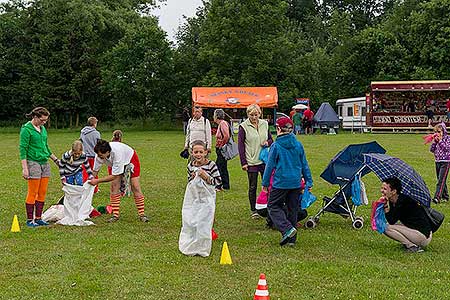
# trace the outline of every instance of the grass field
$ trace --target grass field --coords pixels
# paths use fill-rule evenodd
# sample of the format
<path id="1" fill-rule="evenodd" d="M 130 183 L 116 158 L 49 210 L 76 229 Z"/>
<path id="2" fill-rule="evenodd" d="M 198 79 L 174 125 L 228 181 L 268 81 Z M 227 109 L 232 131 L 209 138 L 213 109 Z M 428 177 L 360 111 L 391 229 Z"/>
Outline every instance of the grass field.
<path id="1" fill-rule="evenodd" d="M 361 231 L 352 230 L 350 221 L 333 214 L 322 215 L 319 226 L 312 230 L 300 229 L 297 247 L 293 248 L 282 248 L 278 245 L 280 234 L 264 228 L 265 220 L 251 220 L 248 206 L 246 173 L 240 170 L 238 158 L 230 162 L 231 191 L 217 195 L 215 228 L 220 238 L 213 243 L 212 256 L 205 258 L 184 256 L 178 252 L 178 238 L 181 222 L 181 208 L 186 181 L 185 161 L 178 156 L 183 144 L 183 134 L 176 132 L 125 132 L 124 141 L 137 149 L 143 169 L 141 181 L 146 198 L 146 210 L 151 219 L 147 225 L 138 221 L 132 198 L 122 199 L 121 220 L 113 224 L 106 223 L 106 216 L 95 219 L 96 226 L 85 228 L 55 227 L 30 229 L 24 227 L 26 183 L 21 177 L 21 170 L 18 154 L 18 134 L 1 133 L 2 151 L 0 158 L 0 241 L 0 299 L 252 299 L 261 272 L 266 274 L 271 299 L 449 299 L 450 261 L 449 218 L 435 235 L 426 252 L 417 254 L 404 254 L 400 245 L 369 229 L 370 209 L 367 205 L 358 211 L 367 221 Z M 331 158 L 346 145 L 375 140 L 385 147 L 390 155 L 400 157 L 415 168 L 424 178 L 431 191 L 434 192 L 435 180 L 433 157 L 419 135 L 362 135 L 340 134 L 333 136 L 320 135 L 299 137 L 305 148 L 314 179 L 313 193 L 320 199 L 326 195 L 330 196 L 337 189 L 319 177 Z M 59 155 L 68 148 L 79 133 L 49 131 L 49 143 L 54 153 Z M 52 165 L 53 176 L 50 182 L 46 208 L 62 195 L 56 168 Z M 370 201 L 379 199 L 379 181 L 372 173 L 364 177 Z M 219 264 L 221 247 L 224 240 L 228 242 L 233 264 L 224 266 Z M 108 184 L 102 184 L 100 193 L 94 197 L 94 206 L 108 203 Z M 11 233 L 10 228 L 14 213 L 18 215 L 22 230 L 20 233 Z M 438 208 L 450 217 L 450 204 L 441 204 Z M 309 210 L 310 214 L 316 213 L 322 203 L 319 199 Z"/>

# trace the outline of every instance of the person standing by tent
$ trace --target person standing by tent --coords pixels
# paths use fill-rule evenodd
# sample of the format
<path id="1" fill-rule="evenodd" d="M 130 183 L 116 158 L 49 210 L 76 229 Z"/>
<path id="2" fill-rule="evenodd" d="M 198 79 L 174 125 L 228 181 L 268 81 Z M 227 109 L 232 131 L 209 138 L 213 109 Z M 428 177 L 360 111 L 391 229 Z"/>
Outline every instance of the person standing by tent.
<path id="1" fill-rule="evenodd" d="M 303 129 L 305 130 L 305 134 L 313 134 L 312 123 L 314 115 L 313 111 L 312 111 L 309 106 L 304 112 L 303 115 Z"/>
<path id="2" fill-rule="evenodd" d="M 30 120 L 22 126 L 20 133 L 20 141 L 19 148 L 22 167 L 22 177 L 27 180 L 28 186 L 26 201 L 26 210 L 27 218 L 26 225 L 29 227 L 45 226 L 49 224 L 41 219 L 43 209 L 50 175 L 50 166 L 47 159 L 51 158 L 58 167 L 58 159 L 51 151 L 48 145 L 48 137 L 46 129 L 44 125 L 48 120 L 50 115 L 49 111 L 43 107 L 36 107 L 30 113 L 26 115 Z"/>
<path id="3" fill-rule="evenodd" d="M 305 189 L 311 189 L 313 182 L 311 174 L 303 146 L 292 133 L 293 129 L 293 123 L 288 117 L 281 117 L 276 121 L 277 139 L 271 147 L 267 164 L 263 177 L 262 185 L 265 192 L 267 193 L 272 173 L 274 171 L 272 188 L 269 194 L 268 205 L 268 209 L 269 215 L 277 229 L 281 232 L 282 236 L 280 242 L 280 246 L 289 245 L 295 245 L 297 229 L 296 229 L 299 204 L 299 198 L 301 191 L 301 179 L 305 178 Z"/>
<path id="4" fill-rule="evenodd" d="M 89 163 L 91 169 L 93 169 L 95 156 L 94 148 L 98 140 L 100 140 L 101 136 L 99 132 L 96 128 L 97 128 L 98 121 L 96 117 L 92 116 L 88 118 L 86 126 L 81 129 L 80 135 L 80 139 L 82 143 L 83 149 L 85 153 Z M 98 192 L 98 186 L 95 186 L 94 194 Z M 84 172 L 84 177 L 87 178 L 87 174 L 88 173 Z M 98 179 L 98 177 L 95 178 Z"/>
<path id="5" fill-rule="evenodd" d="M 269 128 L 268 122 L 260 119 L 262 112 L 260 107 L 257 104 L 253 104 L 248 106 L 246 110 L 248 118 L 239 125 L 238 142 L 239 153 L 242 170 L 247 171 L 248 183 L 248 195 L 250 206 L 251 216 L 254 220 L 261 217 L 257 212 L 256 207 L 258 174 L 264 175 L 265 164 L 260 159 L 260 153 L 263 147 L 267 147 L 271 145 L 273 141 Z"/>
<path id="6" fill-rule="evenodd" d="M 193 110 L 193 117 L 189 121 L 187 127 L 185 141 L 184 149 L 188 149 L 191 155 L 192 145 L 194 141 L 199 140 L 203 141 L 206 145 L 208 153 L 211 153 L 211 141 L 212 143 L 211 126 L 209 120 L 202 116 L 202 107 L 195 106 Z M 192 161 L 192 155 L 191 158 Z"/>
<path id="7" fill-rule="evenodd" d="M 227 166 L 227 161 L 223 155 L 221 149 L 225 144 L 227 144 L 231 136 L 231 131 L 230 126 L 227 121 L 224 120 L 225 116 L 225 112 L 221 109 L 216 109 L 214 112 L 214 121 L 218 126 L 216 134 L 216 153 L 217 157 L 216 164 L 219 170 L 220 176 L 222 180 L 221 185 L 217 187 L 219 191 L 220 189 L 229 190 L 230 186 L 229 174 Z"/>
<path id="8" fill-rule="evenodd" d="M 294 134 L 301 134 L 302 130 L 302 126 L 303 116 L 303 111 L 299 110 L 297 110 L 297 111 L 294 115 L 292 121 L 293 119 L 294 127 Z"/>

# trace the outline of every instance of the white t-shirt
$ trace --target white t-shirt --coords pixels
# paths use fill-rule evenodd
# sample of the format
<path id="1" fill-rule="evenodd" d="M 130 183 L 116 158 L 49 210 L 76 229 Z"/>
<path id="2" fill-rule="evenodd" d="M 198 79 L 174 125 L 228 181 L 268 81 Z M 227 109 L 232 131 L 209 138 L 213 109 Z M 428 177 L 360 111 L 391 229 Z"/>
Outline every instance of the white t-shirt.
<path id="1" fill-rule="evenodd" d="M 95 171 L 99 171 L 102 165 L 105 164 L 108 166 L 112 167 L 112 175 L 120 175 L 124 173 L 125 166 L 131 162 L 131 159 L 135 151 L 129 146 L 123 143 L 119 142 L 110 142 L 111 151 L 109 158 L 105 159 L 99 158 L 97 154 L 95 157 L 94 167 L 93 170 Z"/>

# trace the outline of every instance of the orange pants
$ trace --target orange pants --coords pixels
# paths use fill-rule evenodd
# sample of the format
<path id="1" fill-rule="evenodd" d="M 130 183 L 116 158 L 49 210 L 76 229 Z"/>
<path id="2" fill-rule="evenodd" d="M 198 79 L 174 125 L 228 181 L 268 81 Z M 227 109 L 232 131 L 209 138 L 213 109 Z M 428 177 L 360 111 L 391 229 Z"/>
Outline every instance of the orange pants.
<path id="1" fill-rule="evenodd" d="M 46 196 L 49 179 L 49 177 L 42 177 L 44 178 L 36 179 L 29 179 L 27 180 L 28 184 L 28 190 L 26 199 L 26 203 L 29 204 L 35 204 L 36 201 L 41 202 L 45 202 L 45 198 Z"/>

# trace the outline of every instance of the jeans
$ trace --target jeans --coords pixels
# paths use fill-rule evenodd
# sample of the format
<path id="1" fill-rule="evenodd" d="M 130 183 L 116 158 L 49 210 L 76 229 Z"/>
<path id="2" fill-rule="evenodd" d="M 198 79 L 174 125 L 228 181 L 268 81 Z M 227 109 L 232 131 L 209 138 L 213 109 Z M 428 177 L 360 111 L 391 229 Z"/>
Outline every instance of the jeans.
<path id="1" fill-rule="evenodd" d="M 216 164 L 218 168 L 222 181 L 222 188 L 227 190 L 230 189 L 229 176 L 228 170 L 227 167 L 227 161 L 222 154 L 221 149 L 216 147 L 216 153 L 217 155 Z"/>

